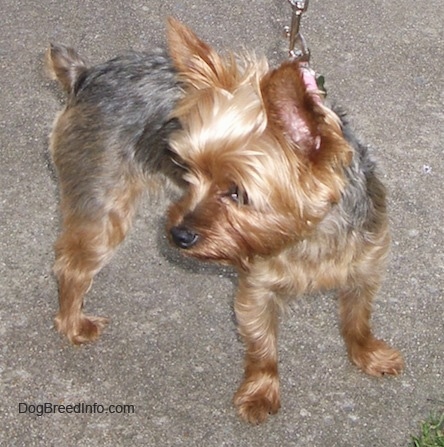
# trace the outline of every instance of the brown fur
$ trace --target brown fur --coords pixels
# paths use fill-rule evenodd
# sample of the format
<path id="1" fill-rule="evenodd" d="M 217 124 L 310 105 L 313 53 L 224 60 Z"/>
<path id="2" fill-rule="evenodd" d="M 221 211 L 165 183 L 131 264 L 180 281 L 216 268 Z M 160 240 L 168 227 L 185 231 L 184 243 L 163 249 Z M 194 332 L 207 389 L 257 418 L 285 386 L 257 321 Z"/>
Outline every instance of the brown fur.
<path id="1" fill-rule="evenodd" d="M 389 246 L 389 235 L 384 188 L 374 172 L 374 164 L 366 148 L 354 139 L 343 117 L 325 105 L 319 93 L 306 89 L 302 65 L 288 60 L 276 69 L 270 69 L 266 61 L 251 54 L 221 56 L 176 20 L 170 18 L 168 30 L 170 55 L 184 92 L 171 114 L 181 125 L 169 138 L 170 149 L 162 154 L 160 167 L 173 158 L 173 165 L 181 168 L 174 179 L 186 182 L 182 198 L 171 206 L 168 213 L 168 234 L 187 256 L 234 265 L 239 271 L 239 288 L 235 302 L 235 311 L 240 334 L 246 347 L 244 379 L 233 399 L 240 416 L 250 423 L 260 423 L 280 408 L 277 343 L 278 315 L 292 297 L 327 289 L 338 289 L 341 331 L 351 360 L 369 375 L 398 374 L 403 366 L 401 355 L 372 334 L 370 323 L 372 301 L 380 285 Z M 108 139 L 112 129 L 85 130 L 94 120 L 94 110 L 69 104 L 57 120 L 51 139 L 51 147 L 60 178 L 63 230 L 56 245 L 55 271 L 60 285 L 60 309 L 56 321 L 58 329 L 74 343 L 82 343 L 96 339 L 107 321 L 103 318 L 83 315 L 83 298 L 96 274 L 109 259 L 128 231 L 139 196 L 152 178 L 135 159 L 106 158 L 99 141 Z M 70 94 L 78 87 L 78 75 L 89 75 L 82 60 L 68 51 L 56 53 L 52 50 L 49 59 L 53 74 Z M 85 191 L 78 185 L 98 175 L 101 182 Z M 87 153 L 89 166 L 76 167 L 76 160 Z M 86 149 L 81 144 L 86 133 L 88 137 Z"/>
<path id="2" fill-rule="evenodd" d="M 351 141 L 345 138 L 342 119 L 323 104 L 316 92 L 308 91 L 303 79 L 302 69 L 297 62 L 287 61 L 275 70 L 269 70 L 266 62 L 247 55 L 238 59 L 229 54 L 225 60 L 206 45 L 200 44 L 180 24 L 173 22 L 170 30 L 170 51 L 175 64 L 185 84 L 186 94 L 175 110 L 183 128 L 172 136 L 171 145 L 188 169 L 186 176 L 189 186 L 182 200 L 170 208 L 169 226 L 173 241 L 183 248 L 185 254 L 201 259 L 233 264 L 239 269 L 239 289 L 234 303 L 239 331 L 246 345 L 245 377 L 233 399 L 242 419 L 257 424 L 280 408 L 277 360 L 277 336 L 278 314 L 290 297 L 327 289 L 339 289 L 341 329 L 351 360 L 370 375 L 399 374 L 403 365 L 401 354 L 373 336 L 370 327 L 371 302 L 380 284 L 389 244 L 384 188 L 372 172 L 364 172 Z M 367 215 L 349 216 L 344 197 L 354 194 L 370 207 Z M 368 191 L 360 198 L 349 184 L 355 182 Z M 350 224 L 351 220 L 362 221 L 359 225 Z"/>
<path id="3" fill-rule="evenodd" d="M 76 345 L 94 340 L 98 337 L 107 322 L 106 318 L 84 315 L 83 310 L 84 296 L 91 286 L 94 277 L 109 260 L 128 232 L 140 197 L 145 189 L 181 183 L 182 170 L 167 146 L 166 137 L 179 124 L 170 117 L 172 109 L 181 92 L 175 72 L 167 55 L 160 51 L 149 53 L 128 53 L 92 68 L 71 48 L 60 45 L 51 45 L 46 56 L 46 66 L 52 78 L 57 79 L 67 94 L 66 106 L 56 117 L 50 139 L 50 149 L 59 178 L 62 221 L 62 231 L 55 245 L 56 256 L 54 271 L 59 283 L 59 311 L 55 319 L 57 329 Z"/>

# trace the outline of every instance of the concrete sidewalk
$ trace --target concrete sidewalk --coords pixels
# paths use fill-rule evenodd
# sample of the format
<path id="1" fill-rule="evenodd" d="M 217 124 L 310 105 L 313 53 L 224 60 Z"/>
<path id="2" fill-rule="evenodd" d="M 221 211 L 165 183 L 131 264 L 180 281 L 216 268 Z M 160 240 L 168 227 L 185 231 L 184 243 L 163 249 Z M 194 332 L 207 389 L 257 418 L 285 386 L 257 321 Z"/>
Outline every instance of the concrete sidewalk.
<path id="1" fill-rule="evenodd" d="M 282 410 L 259 428 L 240 422 L 230 401 L 242 375 L 242 346 L 236 334 L 232 308 L 236 279 L 232 271 L 182 260 L 165 242 L 162 225 L 164 204 L 145 203 L 130 236 L 111 264 L 99 274 L 86 304 L 88 312 L 111 317 L 111 323 L 97 344 L 74 349 L 54 331 L 52 321 L 57 308 L 57 287 L 51 272 L 54 242 L 59 226 L 57 186 L 47 153 L 47 135 L 56 112 L 61 108 L 61 94 L 42 72 L 42 55 L 50 40 L 72 45 L 95 64 L 128 48 L 143 49 L 164 43 L 164 19 L 173 13 L 218 49 L 249 47 L 277 62 L 287 57 L 281 28 L 290 22 L 290 7 L 286 0 L 234 1 L 105 0 L 58 2 L 51 0 L 3 1 L 0 34 L 0 253 L 1 373 L 0 446 L 216 446 L 404 447 L 428 412 L 444 408 L 443 314 L 444 262 L 444 151 L 443 74 L 444 46 L 442 1 L 423 2 L 419 8 L 410 0 L 379 1 L 329 2 L 312 0 L 301 25 L 311 49 L 314 67 L 325 75 L 330 96 L 346 108 L 363 139 L 375 147 L 390 195 L 393 247 L 387 279 L 375 305 L 374 330 L 404 353 L 407 365 L 403 376 L 378 380 L 361 374 L 348 360 L 339 333 L 334 296 L 328 295 L 301 299 L 293 305 L 291 315 L 283 321 L 280 340 L 280 366 L 282 385 Z M 66 405 L 83 403 L 124 411 L 134 408 L 135 413 L 53 414 L 38 416 L 30 405 L 49 403 Z"/>

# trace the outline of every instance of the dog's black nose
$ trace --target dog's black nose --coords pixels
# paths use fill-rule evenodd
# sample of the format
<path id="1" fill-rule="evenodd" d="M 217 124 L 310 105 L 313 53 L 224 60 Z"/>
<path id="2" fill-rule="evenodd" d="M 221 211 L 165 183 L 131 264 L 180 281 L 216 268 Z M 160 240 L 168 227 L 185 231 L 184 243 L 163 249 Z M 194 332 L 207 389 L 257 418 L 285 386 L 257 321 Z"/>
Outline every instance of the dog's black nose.
<path id="1" fill-rule="evenodd" d="M 172 239 L 176 245 L 183 249 L 187 249 L 191 247 L 196 243 L 198 239 L 198 235 L 184 226 L 176 226 L 171 228 L 170 232 L 171 232 Z"/>

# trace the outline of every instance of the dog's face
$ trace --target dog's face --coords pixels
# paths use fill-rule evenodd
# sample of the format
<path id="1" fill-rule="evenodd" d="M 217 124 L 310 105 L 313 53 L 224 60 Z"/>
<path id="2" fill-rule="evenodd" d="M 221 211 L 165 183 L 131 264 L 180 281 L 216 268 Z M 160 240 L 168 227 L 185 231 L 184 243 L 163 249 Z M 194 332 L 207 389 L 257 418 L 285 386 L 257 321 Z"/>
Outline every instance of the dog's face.
<path id="1" fill-rule="evenodd" d="M 317 94 L 307 89 L 301 68 L 296 62 L 286 62 L 275 70 L 269 70 L 266 61 L 248 55 L 238 59 L 231 55 L 224 59 L 181 24 L 170 20 L 169 37 L 171 55 L 185 87 L 185 97 L 174 112 L 183 127 L 171 137 L 170 145 L 186 169 L 185 179 L 188 184 L 184 197 L 170 208 L 168 222 L 169 234 L 174 243 L 192 256 L 202 259 L 219 261 L 245 267 L 254 256 L 269 256 L 307 235 L 325 215 L 333 203 L 337 202 L 344 184 L 343 167 L 349 159 L 350 149 L 343 137 L 338 119 L 330 110 L 323 106 Z"/>

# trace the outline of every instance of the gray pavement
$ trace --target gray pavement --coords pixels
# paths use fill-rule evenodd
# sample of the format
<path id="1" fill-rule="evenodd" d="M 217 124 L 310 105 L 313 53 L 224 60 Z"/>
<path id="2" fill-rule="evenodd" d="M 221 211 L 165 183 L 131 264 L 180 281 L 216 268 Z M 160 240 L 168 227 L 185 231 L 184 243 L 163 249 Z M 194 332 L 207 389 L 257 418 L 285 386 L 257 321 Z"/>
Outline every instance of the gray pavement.
<path id="1" fill-rule="evenodd" d="M 375 147 L 390 195 L 393 248 L 387 278 L 375 304 L 374 331 L 404 352 L 407 370 L 399 378 L 377 379 L 366 377 L 348 362 L 339 332 L 334 297 L 330 294 L 298 300 L 282 323 L 280 342 L 280 367 L 282 383 L 282 410 L 265 424 L 254 428 L 238 420 L 230 400 L 241 378 L 242 346 L 235 332 L 232 304 L 237 279 L 231 270 L 184 261 L 166 243 L 162 230 L 163 203 L 144 203 L 131 234 L 111 264 L 100 273 L 88 298 L 87 311 L 112 318 L 99 343 L 74 349 L 53 330 L 52 320 L 57 307 L 57 287 L 51 272 L 52 248 L 59 226 L 57 186 L 47 152 L 47 136 L 56 111 L 60 110 L 62 96 L 42 72 L 42 55 L 49 40 L 72 45 L 93 62 L 102 61 L 126 48 L 144 49 L 164 42 L 164 20 L 167 15 L 176 15 L 219 49 L 247 46 L 277 62 L 287 56 L 280 30 L 289 23 L 290 9 L 285 0 L 226 1 L 96 0 L 62 2 L 51 0 L 2 0 L 0 38 L 0 301 L 1 367 L 0 445 L 9 446 L 316 446 L 404 446 L 428 412 L 444 408 L 443 314 L 444 263 L 443 234 L 444 211 L 443 12 L 441 0 L 417 3 L 411 0 L 334 2 L 312 0 L 302 25 L 312 51 L 314 66 L 326 76 L 330 96 L 345 107 L 363 139 Z M 134 405 L 134 414 L 20 414 L 20 404 L 46 404 Z"/>

